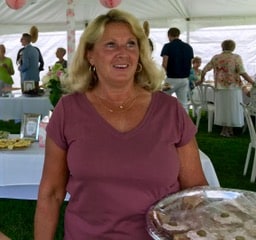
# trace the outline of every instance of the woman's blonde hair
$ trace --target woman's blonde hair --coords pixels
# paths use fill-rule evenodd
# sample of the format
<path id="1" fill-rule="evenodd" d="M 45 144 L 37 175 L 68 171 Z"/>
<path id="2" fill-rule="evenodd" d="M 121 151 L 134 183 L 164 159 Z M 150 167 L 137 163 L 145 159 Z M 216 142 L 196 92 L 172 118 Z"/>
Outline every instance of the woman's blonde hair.
<path id="1" fill-rule="evenodd" d="M 113 9 L 105 14 L 99 16 L 88 25 L 81 36 L 79 43 L 69 70 L 69 76 L 67 80 L 69 91 L 83 92 L 94 88 L 97 84 L 97 78 L 93 77 L 96 74 L 91 70 L 95 70 L 93 66 L 91 66 L 87 58 L 87 53 L 94 48 L 94 44 L 102 37 L 106 25 L 113 22 L 119 22 L 128 24 L 132 32 L 136 36 L 139 47 L 139 65 L 141 64 L 142 68 L 138 66 L 138 70 L 135 74 L 135 82 L 140 86 L 150 91 L 158 90 L 165 76 L 163 69 L 157 66 L 152 57 L 148 42 L 148 39 L 143 30 L 143 28 L 135 17 L 129 13 L 115 9 Z"/>

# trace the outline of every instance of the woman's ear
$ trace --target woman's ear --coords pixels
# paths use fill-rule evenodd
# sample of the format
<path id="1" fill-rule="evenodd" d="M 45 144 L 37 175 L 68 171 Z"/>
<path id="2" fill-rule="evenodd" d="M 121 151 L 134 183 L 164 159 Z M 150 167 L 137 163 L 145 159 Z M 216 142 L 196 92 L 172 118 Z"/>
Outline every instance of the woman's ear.
<path id="1" fill-rule="evenodd" d="M 86 57 L 88 60 L 88 62 L 91 63 L 89 64 L 93 66 L 94 64 L 93 58 L 91 53 L 89 52 L 88 51 Z"/>

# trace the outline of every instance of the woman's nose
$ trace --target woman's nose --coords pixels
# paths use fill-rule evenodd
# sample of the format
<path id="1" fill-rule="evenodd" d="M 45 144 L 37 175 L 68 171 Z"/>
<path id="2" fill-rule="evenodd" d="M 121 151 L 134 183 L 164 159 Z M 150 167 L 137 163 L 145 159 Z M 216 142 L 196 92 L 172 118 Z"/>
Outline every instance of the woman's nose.
<path id="1" fill-rule="evenodd" d="M 118 45 L 117 47 L 117 51 L 118 51 L 122 52 L 126 50 L 126 46 L 124 45 Z"/>

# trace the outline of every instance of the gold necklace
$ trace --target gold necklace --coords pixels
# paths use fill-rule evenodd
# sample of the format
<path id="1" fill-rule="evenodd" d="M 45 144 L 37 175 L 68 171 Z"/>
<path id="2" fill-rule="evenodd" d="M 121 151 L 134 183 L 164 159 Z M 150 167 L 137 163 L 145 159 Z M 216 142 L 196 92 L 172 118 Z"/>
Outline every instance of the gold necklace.
<path id="1" fill-rule="evenodd" d="M 122 103 L 120 105 L 116 106 L 113 107 L 117 109 L 116 110 L 112 109 L 114 108 L 112 107 L 107 106 L 105 102 L 107 102 L 107 100 L 95 94 L 94 95 L 100 105 L 102 105 L 107 111 L 112 113 L 116 112 L 120 111 L 118 112 L 123 112 L 129 110 L 134 104 L 137 98 L 137 94 L 135 97 L 131 98 L 130 97 Z M 110 104 L 114 105 L 113 103 Z"/>

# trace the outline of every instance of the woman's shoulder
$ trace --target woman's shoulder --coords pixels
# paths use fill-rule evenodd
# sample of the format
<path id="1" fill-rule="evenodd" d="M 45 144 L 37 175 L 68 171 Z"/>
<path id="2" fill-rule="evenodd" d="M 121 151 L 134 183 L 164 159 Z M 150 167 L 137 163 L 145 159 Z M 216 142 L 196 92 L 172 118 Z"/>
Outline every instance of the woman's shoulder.
<path id="1" fill-rule="evenodd" d="M 13 62 L 11 61 L 13 60 L 9 57 L 5 57 L 4 62 L 7 63 Z"/>
<path id="2" fill-rule="evenodd" d="M 161 91 L 157 91 L 153 93 L 153 101 L 157 102 L 158 103 L 165 104 L 176 105 L 177 103 L 177 98 L 176 98 Z"/>
<path id="3" fill-rule="evenodd" d="M 82 107 L 84 110 L 87 105 L 88 107 L 88 101 L 85 95 L 85 94 L 80 93 L 76 92 L 75 93 L 71 93 L 63 95 L 56 105 L 55 109 L 58 109 L 58 111 L 63 112 L 69 115 L 71 115 L 75 113 L 80 112 L 81 112 Z"/>
<path id="4" fill-rule="evenodd" d="M 63 95 L 62 99 L 65 103 L 67 102 L 71 102 L 79 100 L 83 100 L 81 99 L 85 98 L 85 94 L 78 92 L 71 92 L 73 93 L 68 93 L 64 95 Z"/>
<path id="5" fill-rule="evenodd" d="M 239 54 L 233 53 L 233 55 L 236 59 L 237 58 L 241 59 L 241 56 Z"/>

